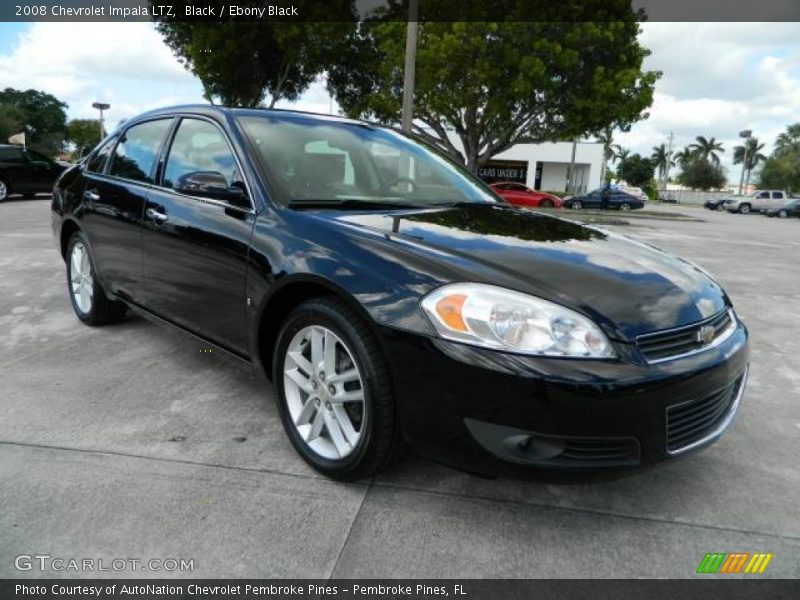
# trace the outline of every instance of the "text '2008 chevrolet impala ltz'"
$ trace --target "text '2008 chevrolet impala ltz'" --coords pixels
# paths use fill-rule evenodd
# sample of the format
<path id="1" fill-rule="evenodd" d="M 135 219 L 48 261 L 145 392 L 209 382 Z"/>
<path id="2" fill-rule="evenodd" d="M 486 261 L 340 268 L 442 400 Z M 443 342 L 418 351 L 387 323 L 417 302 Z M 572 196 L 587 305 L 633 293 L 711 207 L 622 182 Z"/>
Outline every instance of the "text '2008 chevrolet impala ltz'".
<path id="1" fill-rule="evenodd" d="M 332 478 L 351 479 L 372 475 L 388 462 L 402 438 L 423 454 L 476 472 L 493 473 L 505 466 L 578 468 L 641 466 L 712 443 L 728 428 L 742 399 L 748 368 L 747 332 L 717 281 L 695 265 L 628 238 L 508 205 L 479 181 L 434 150 L 395 131 L 357 121 L 285 111 L 190 106 L 154 111 L 128 121 L 57 182 L 53 202 L 53 227 L 66 265 L 69 293 L 77 318 L 91 326 L 120 321 L 129 308 L 187 331 L 263 369 L 276 386 L 280 416 L 291 441 L 305 461 Z"/>

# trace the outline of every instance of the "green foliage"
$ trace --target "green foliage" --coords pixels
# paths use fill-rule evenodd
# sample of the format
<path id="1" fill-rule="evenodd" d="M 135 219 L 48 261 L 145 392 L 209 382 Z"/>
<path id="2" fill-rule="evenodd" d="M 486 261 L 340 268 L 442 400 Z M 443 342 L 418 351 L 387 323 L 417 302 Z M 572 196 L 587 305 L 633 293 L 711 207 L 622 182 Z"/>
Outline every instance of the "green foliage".
<path id="1" fill-rule="evenodd" d="M 690 160 L 681 166 L 682 170 L 678 178 L 681 184 L 696 189 L 708 190 L 713 189 L 718 189 L 725 185 L 726 181 L 725 171 L 721 165 L 708 158 L 704 158 L 701 154 L 697 154 Z"/>
<path id="2" fill-rule="evenodd" d="M 419 26 L 414 114 L 414 133 L 440 147 L 474 171 L 492 157 L 516 143 L 555 141 L 580 137 L 612 125 L 623 128 L 640 119 L 651 101 L 658 72 L 642 72 L 642 61 L 648 53 L 637 41 L 639 27 L 629 2 L 610 0 L 603 5 L 609 22 L 567 22 L 575 18 L 576 6 L 572 2 L 542 5 L 546 13 L 539 22 L 511 22 L 509 15 L 524 14 L 529 18 L 530 4 L 522 0 L 507 0 L 469 6 L 489 20 L 503 14 L 507 22 L 421 22 Z M 342 107 L 349 116 L 371 118 L 394 125 L 401 121 L 406 30 L 405 21 L 372 21 L 363 23 L 335 54 L 335 61 L 328 66 L 328 84 Z M 440 0 L 431 0 L 422 6 L 429 11 L 448 4 Z M 459 138 L 461 149 L 449 136 Z"/>
<path id="3" fill-rule="evenodd" d="M 651 179 L 641 186 L 643 191 L 647 196 L 651 200 L 656 200 L 658 196 L 658 185 L 655 179 Z"/>
<path id="4" fill-rule="evenodd" d="M 800 122 L 787 127 L 786 131 L 778 135 L 772 155 L 764 161 L 759 176 L 759 187 L 766 188 L 783 189 L 791 193 L 800 192 Z"/>
<path id="5" fill-rule="evenodd" d="M 657 170 L 659 182 L 665 180 L 669 169 L 675 164 L 670 155 L 669 151 L 663 142 L 661 145 L 653 147 L 653 153 L 651 156 L 651 160 Z"/>
<path id="6" fill-rule="evenodd" d="M 706 138 L 703 136 L 697 136 L 695 143 L 689 145 L 688 148 L 693 156 L 698 156 L 707 161 L 709 161 L 718 166 L 720 162 L 720 160 L 718 153 L 724 153 L 724 149 L 721 142 L 716 141 L 714 137 Z"/>
<path id="7" fill-rule="evenodd" d="M 655 168 L 655 164 L 651 159 L 642 157 L 638 154 L 633 154 L 628 156 L 620 162 L 617 171 L 618 177 L 629 185 L 637 187 L 643 187 L 652 180 Z"/>
<path id="8" fill-rule="evenodd" d="M 23 132 L 24 122 L 24 113 L 17 106 L 0 103 L 0 144 L 5 144 L 10 136 Z"/>
<path id="9" fill-rule="evenodd" d="M 15 133 L 25 132 L 27 145 L 51 156 L 55 155 L 62 149 L 66 133 L 66 111 L 67 105 L 51 95 L 41 91 L 31 89 L 24 91 L 6 87 L 0 94 L 0 106 L 5 107 L 3 112 L 8 111 L 10 116 L 4 125 L 0 125 L 0 129 L 11 126 L 17 127 Z M 8 136 L 0 140 L 3 144 Z"/>
<path id="10" fill-rule="evenodd" d="M 74 154 L 76 158 L 80 158 L 85 154 L 101 140 L 100 121 L 96 119 L 74 119 L 69 121 L 67 128 L 67 141 L 75 145 Z"/>
<path id="11" fill-rule="evenodd" d="M 329 0 L 323 4 L 312 0 L 295 0 L 293 4 L 304 17 L 305 21 L 260 20 L 248 22 L 206 21 L 187 22 L 161 21 L 157 26 L 165 41 L 185 67 L 201 80 L 206 100 L 232 106 L 258 106 L 268 97 L 268 106 L 272 107 L 280 99 L 295 100 L 323 70 L 325 61 L 331 54 L 334 41 L 349 35 L 354 28 L 356 16 L 352 0 Z M 261 0 L 237 2 L 240 8 L 264 8 L 275 2 Z"/>

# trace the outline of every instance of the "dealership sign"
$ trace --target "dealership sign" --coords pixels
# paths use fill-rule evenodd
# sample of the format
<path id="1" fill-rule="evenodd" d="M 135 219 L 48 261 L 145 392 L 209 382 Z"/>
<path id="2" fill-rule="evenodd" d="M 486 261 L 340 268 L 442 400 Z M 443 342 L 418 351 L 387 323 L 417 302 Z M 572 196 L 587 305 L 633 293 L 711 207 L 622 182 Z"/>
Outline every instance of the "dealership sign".
<path id="1" fill-rule="evenodd" d="M 489 161 L 478 169 L 478 175 L 482 180 L 488 183 L 503 182 L 517 182 L 525 184 L 527 180 L 528 163 L 524 161 Z"/>

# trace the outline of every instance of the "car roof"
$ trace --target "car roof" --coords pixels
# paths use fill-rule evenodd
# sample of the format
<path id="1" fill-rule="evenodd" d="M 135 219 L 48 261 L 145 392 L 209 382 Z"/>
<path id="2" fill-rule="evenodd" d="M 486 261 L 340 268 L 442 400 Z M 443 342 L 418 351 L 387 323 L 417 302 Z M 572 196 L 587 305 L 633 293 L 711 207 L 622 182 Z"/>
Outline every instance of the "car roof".
<path id="1" fill-rule="evenodd" d="M 138 121 L 143 119 L 180 113 L 192 113 L 212 117 L 221 117 L 226 115 L 243 116 L 259 116 L 270 115 L 308 119 L 330 122 L 376 125 L 365 121 L 334 115 L 287 109 L 230 107 L 217 105 L 201 104 L 184 104 L 154 109 L 135 116 L 122 123 L 122 127 L 130 121 Z"/>

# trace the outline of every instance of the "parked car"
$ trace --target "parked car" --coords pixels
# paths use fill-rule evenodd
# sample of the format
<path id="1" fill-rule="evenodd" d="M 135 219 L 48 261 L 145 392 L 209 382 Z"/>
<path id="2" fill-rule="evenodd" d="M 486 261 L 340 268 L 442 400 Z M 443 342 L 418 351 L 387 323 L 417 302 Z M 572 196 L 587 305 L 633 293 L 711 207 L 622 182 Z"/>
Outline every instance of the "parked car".
<path id="1" fill-rule="evenodd" d="M 495 473 L 508 467 L 635 467 L 704 447 L 719 438 L 734 419 L 744 392 L 748 366 L 748 334 L 719 283 L 697 266 L 624 236 L 510 206 L 458 164 L 397 131 L 353 120 L 276 110 L 188 106 L 153 111 L 127 121 L 81 163 L 59 179 L 52 202 L 52 221 L 57 247 L 65 262 L 68 295 L 77 319 L 92 327 L 120 321 L 129 309 L 203 339 L 205 343 L 262 371 L 273 380 L 278 412 L 291 443 L 310 466 L 339 480 L 368 477 L 388 463 L 402 438 L 424 455 L 477 472 Z M 82 377 L 93 377 L 88 359 Z"/>
<path id="2" fill-rule="evenodd" d="M 24 197 L 31 197 L 38 193 L 51 193 L 55 181 L 65 168 L 37 151 L 23 148 L 19 146 L 0 144 L 0 201 L 6 200 L 11 194 L 20 194 Z"/>
<path id="3" fill-rule="evenodd" d="M 725 209 L 729 212 L 734 213 L 749 214 L 750 212 L 782 206 L 790 196 L 787 192 L 780 190 L 757 190 L 750 194 L 727 199 L 725 202 Z"/>
<path id="4" fill-rule="evenodd" d="M 611 189 L 623 192 L 631 195 L 637 198 L 643 202 L 647 202 L 648 198 L 644 191 L 639 187 L 623 185 L 616 185 L 612 184 Z"/>
<path id="5" fill-rule="evenodd" d="M 711 198 L 705 201 L 703 205 L 706 208 L 711 210 L 722 211 L 726 210 L 726 200 L 734 200 L 743 196 L 735 195 L 730 195 L 718 198 Z"/>
<path id="6" fill-rule="evenodd" d="M 543 208 L 559 208 L 562 202 L 561 198 L 554 195 L 539 191 L 532 190 L 523 184 L 515 182 L 501 182 L 494 183 L 489 186 L 502 198 L 511 204 L 518 206 L 523 206 Z"/>
<path id="7" fill-rule="evenodd" d="M 619 189 L 604 190 L 602 187 L 586 194 L 573 196 L 565 199 L 562 203 L 562 208 L 569 208 L 577 210 L 587 208 L 630 210 L 643 208 L 645 205 L 643 201 L 628 193 Z"/>
<path id="8" fill-rule="evenodd" d="M 767 216 L 772 217 L 786 218 L 791 216 L 800 217 L 800 199 L 791 199 L 783 205 L 779 207 L 768 209 L 764 212 Z"/>

